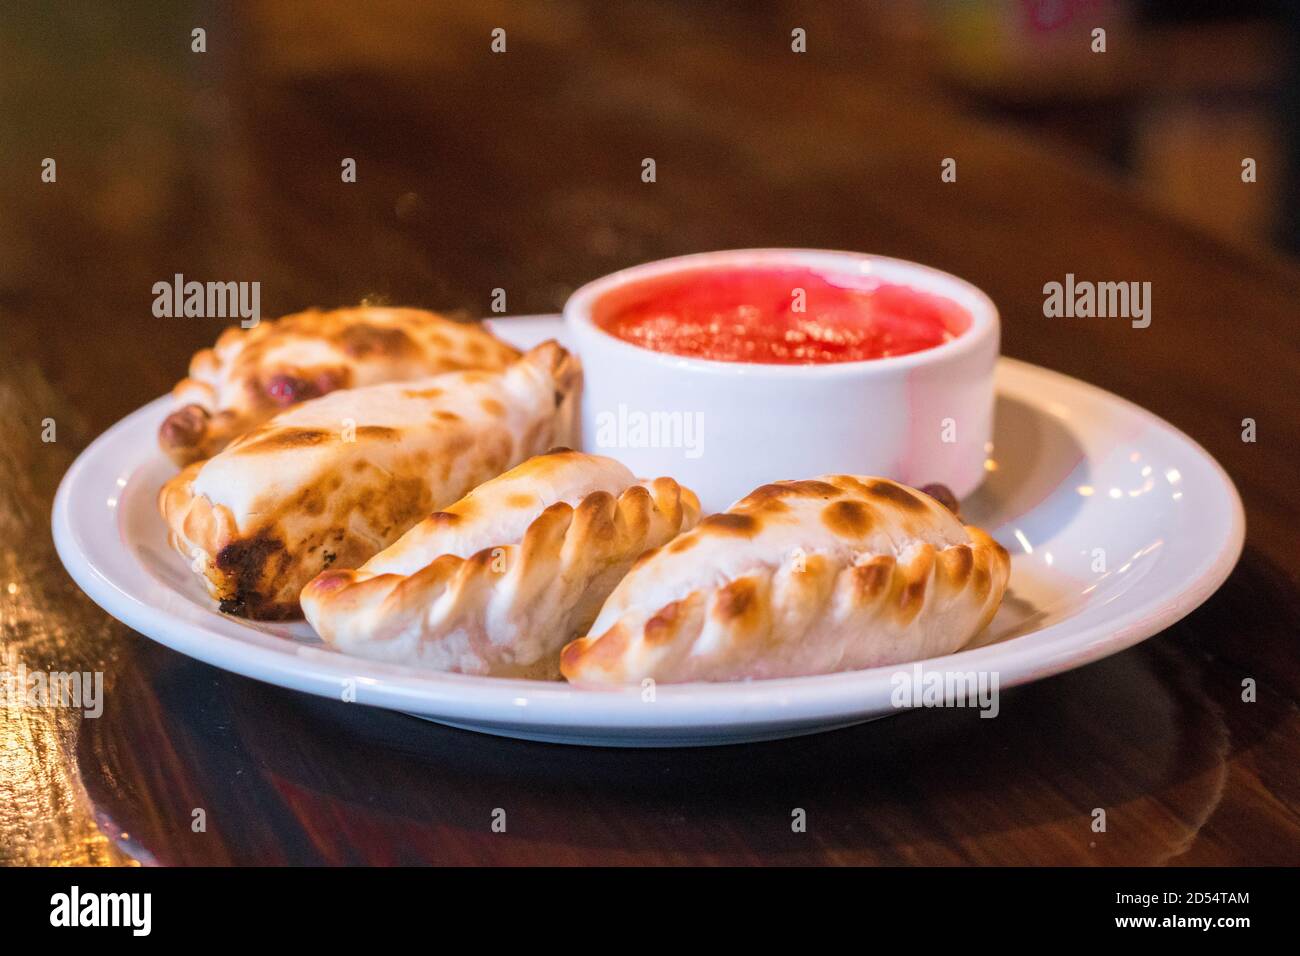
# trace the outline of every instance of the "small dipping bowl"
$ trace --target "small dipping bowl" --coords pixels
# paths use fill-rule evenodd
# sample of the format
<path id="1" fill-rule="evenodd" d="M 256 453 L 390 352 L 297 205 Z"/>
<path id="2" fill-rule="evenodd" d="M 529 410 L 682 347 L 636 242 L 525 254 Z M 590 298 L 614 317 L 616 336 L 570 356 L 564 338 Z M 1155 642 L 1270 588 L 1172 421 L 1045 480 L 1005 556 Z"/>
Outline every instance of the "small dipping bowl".
<path id="1" fill-rule="evenodd" d="M 662 260 L 616 272 L 579 288 L 567 301 L 563 315 L 583 363 L 582 435 L 584 450 L 616 457 L 641 477 L 670 476 L 696 491 L 706 512 L 721 511 L 758 486 L 773 481 L 839 473 L 883 476 L 917 487 L 941 482 L 961 498 L 973 492 L 982 481 L 992 430 L 994 371 L 999 349 L 999 315 L 992 301 L 976 287 L 949 274 L 908 261 L 858 253 L 791 249 L 764 249 L 714 252 Z M 738 272 L 809 275 L 817 288 L 791 288 L 791 301 L 803 292 L 802 314 L 815 322 L 822 312 L 818 289 L 870 290 L 877 285 L 896 294 L 898 287 L 942 300 L 945 311 L 960 317 L 941 342 L 902 354 L 843 361 L 816 359 L 801 365 L 798 351 L 782 355 L 781 362 L 710 359 L 710 334 L 698 335 L 694 354 L 676 354 L 632 342 L 613 331 L 630 308 L 653 323 L 673 321 L 653 316 L 656 290 L 689 289 L 692 281 L 724 280 Z M 770 357 L 770 343 L 758 342 L 757 356 Z M 817 340 L 800 340 L 815 353 Z"/>

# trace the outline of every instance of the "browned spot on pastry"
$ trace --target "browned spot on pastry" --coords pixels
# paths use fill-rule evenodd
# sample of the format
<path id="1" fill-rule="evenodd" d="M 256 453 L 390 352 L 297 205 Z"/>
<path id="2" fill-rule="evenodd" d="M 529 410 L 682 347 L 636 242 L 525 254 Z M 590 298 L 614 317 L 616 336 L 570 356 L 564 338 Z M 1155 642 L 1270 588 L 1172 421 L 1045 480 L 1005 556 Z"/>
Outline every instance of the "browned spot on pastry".
<path id="1" fill-rule="evenodd" d="M 485 458 L 495 459 L 500 458 L 504 459 L 508 457 L 506 452 L 498 448 L 494 448 L 488 444 L 492 437 L 501 437 L 500 435 L 494 436 L 481 435 L 477 436 L 462 429 L 450 432 L 446 440 L 443 453 L 447 456 L 446 461 L 450 462 L 454 461 L 478 443 L 484 454 Z M 506 470 L 504 463 L 496 469 L 497 473 Z"/>
<path id="2" fill-rule="evenodd" d="M 480 407 L 487 413 L 494 416 L 499 417 L 504 415 L 506 410 L 504 405 L 499 401 L 491 397 L 487 397 L 480 400 Z"/>
<path id="3" fill-rule="evenodd" d="M 842 493 L 839 489 L 828 483 L 816 480 L 801 480 L 772 483 L 763 485 L 753 491 L 738 503 L 736 507 L 757 508 L 776 502 L 783 498 L 818 498 L 835 497 Z"/>
<path id="4" fill-rule="evenodd" d="M 870 509 L 860 501 L 847 499 L 834 502 L 822 510 L 822 521 L 835 535 L 847 538 L 862 538 L 872 525 L 872 515 Z"/>
<path id="5" fill-rule="evenodd" d="M 225 574 L 231 583 L 229 594 L 220 604 L 223 612 L 259 619 L 284 619 L 298 616 L 297 605 L 272 601 L 258 589 L 260 582 L 271 578 L 283 568 L 287 554 L 281 541 L 260 533 L 255 537 L 230 543 L 219 551 L 214 562 L 217 568 Z M 274 561 L 275 567 L 269 567 Z"/>
<path id="6" fill-rule="evenodd" d="M 463 381 L 468 384 L 482 384 L 490 381 L 494 378 L 491 374 L 480 370 L 473 370 L 462 373 Z"/>
<path id="7" fill-rule="evenodd" d="M 505 501 L 506 507 L 517 508 L 524 508 L 535 504 L 537 500 L 535 496 L 530 495 L 523 493 L 516 493 L 508 496 Z"/>
<path id="8" fill-rule="evenodd" d="M 928 576 L 919 576 L 908 581 L 900 591 L 899 600 L 899 609 L 908 617 L 915 615 L 920 609 L 924 601 L 928 583 Z"/>
<path id="9" fill-rule="evenodd" d="M 208 429 L 209 414 L 205 409 L 196 404 L 189 404 L 169 415 L 160 426 L 159 439 L 163 449 L 196 448 L 202 441 Z"/>
<path id="10" fill-rule="evenodd" d="M 444 394 L 444 390 L 436 387 L 431 387 L 422 389 L 410 389 L 402 391 L 405 397 L 416 399 L 434 399 L 439 397 Z"/>
<path id="11" fill-rule="evenodd" d="M 528 459 L 518 467 L 520 473 L 532 476 L 544 476 L 552 473 L 562 468 L 576 453 L 568 449 L 556 448 Z M 532 441 L 532 435 L 528 440 Z"/>
<path id="12" fill-rule="evenodd" d="M 749 513 L 763 515 L 779 514 L 790 510 L 790 506 L 781 497 L 769 497 L 747 504 L 743 501 L 737 504 L 737 509 Z"/>
<path id="13" fill-rule="evenodd" d="M 865 601 L 878 597 L 888 586 L 896 562 L 891 556 L 882 555 L 852 569 L 854 592 Z"/>
<path id="14" fill-rule="evenodd" d="M 325 496 L 320 488 L 308 486 L 299 494 L 298 507 L 305 513 L 312 516 L 317 516 L 323 513 L 325 509 Z"/>
<path id="15" fill-rule="evenodd" d="M 938 559 L 947 578 L 958 588 L 964 587 L 972 572 L 974 561 L 971 548 L 964 544 L 947 548 L 940 552 Z"/>
<path id="16" fill-rule="evenodd" d="M 923 606 L 931 575 L 936 563 L 936 553 L 934 547 L 928 544 L 923 544 L 903 569 L 905 580 L 899 594 L 899 609 L 904 619 L 909 619 L 917 614 Z"/>
<path id="17" fill-rule="evenodd" d="M 237 452 L 241 454 L 275 452 L 324 444 L 332 440 L 335 435 L 330 431 L 314 428 L 283 427 L 269 429 L 262 437 L 257 437 L 238 446 Z"/>
<path id="18" fill-rule="evenodd" d="M 924 502 L 909 490 L 900 485 L 885 481 L 876 481 L 866 484 L 866 492 L 872 496 L 888 502 L 905 510 L 916 512 L 923 512 L 927 507 Z"/>
<path id="19" fill-rule="evenodd" d="M 698 542 L 698 537 L 691 535 L 681 535 L 671 542 L 667 547 L 669 553 L 680 553 L 686 551 L 695 546 Z"/>
<path id="20" fill-rule="evenodd" d="M 380 441 L 395 441 L 400 439 L 402 435 L 401 430 L 384 426 L 365 425 L 367 426 L 359 426 L 356 430 L 356 437 Z"/>
<path id="21" fill-rule="evenodd" d="M 614 522 L 616 500 L 612 494 L 604 490 L 592 492 L 584 496 L 575 509 L 563 514 L 566 528 L 569 519 L 585 540 L 590 540 L 593 544 L 613 541 L 617 532 Z M 547 509 L 548 513 L 555 509 L 562 507 L 568 509 L 568 505 L 556 504 Z"/>
<path id="22" fill-rule="evenodd" d="M 729 622 L 753 616 L 757 606 L 757 589 L 753 579 L 741 578 L 731 582 L 719 590 L 717 595 L 716 612 L 721 621 Z"/>
<path id="23" fill-rule="evenodd" d="M 753 516 L 746 514 L 728 513 L 724 512 L 710 516 L 701 521 L 698 527 L 699 533 L 712 533 L 750 538 L 759 530 L 759 523 Z"/>
<path id="24" fill-rule="evenodd" d="M 679 600 L 665 606 L 646 622 L 644 629 L 644 640 L 646 644 L 652 645 L 671 642 L 675 635 L 676 630 L 684 618 L 684 601 Z"/>
<path id="25" fill-rule="evenodd" d="M 218 607 L 221 612 L 255 620 L 276 621 L 297 619 L 302 617 L 301 607 L 297 601 L 273 601 L 258 593 L 241 591 L 234 597 L 221 600 Z"/>
<path id="26" fill-rule="evenodd" d="M 416 353 L 417 348 L 405 331 L 399 328 L 376 326 L 358 323 L 350 326 L 339 335 L 338 340 L 343 350 L 350 356 L 358 358 L 374 355 L 395 358 Z"/>
<path id="27" fill-rule="evenodd" d="M 255 442 L 259 439 L 268 435 L 274 433 L 275 429 L 265 425 L 261 425 L 246 432 L 234 440 L 230 447 L 236 449 Z"/>
<path id="28" fill-rule="evenodd" d="M 269 557 L 285 548 L 282 541 L 267 536 L 259 535 L 252 538 L 236 541 L 227 545 L 218 552 L 215 561 L 216 567 L 243 580 L 252 580 L 260 575 Z"/>
<path id="29" fill-rule="evenodd" d="M 866 485 L 855 477 L 851 475 L 836 475 L 828 477 L 829 482 L 837 488 L 840 493 L 859 498 L 870 498 L 870 494 Z"/>
<path id="30" fill-rule="evenodd" d="M 436 420 L 446 422 L 457 422 L 461 421 L 461 417 L 455 413 L 447 410 L 439 409 L 434 412 L 433 416 Z"/>
<path id="31" fill-rule="evenodd" d="M 363 498 L 356 504 L 355 513 L 364 518 L 382 537 L 391 534 L 400 523 L 403 531 L 412 517 L 425 511 L 432 505 L 427 484 L 421 477 L 412 476 L 405 478 L 394 478 L 381 493 Z"/>
<path id="32" fill-rule="evenodd" d="M 617 498 L 617 506 L 636 527 L 641 528 L 644 523 L 644 518 L 656 505 L 654 498 L 650 490 L 641 485 L 632 485 L 624 490 Z M 610 493 L 611 503 L 615 496 Z"/>

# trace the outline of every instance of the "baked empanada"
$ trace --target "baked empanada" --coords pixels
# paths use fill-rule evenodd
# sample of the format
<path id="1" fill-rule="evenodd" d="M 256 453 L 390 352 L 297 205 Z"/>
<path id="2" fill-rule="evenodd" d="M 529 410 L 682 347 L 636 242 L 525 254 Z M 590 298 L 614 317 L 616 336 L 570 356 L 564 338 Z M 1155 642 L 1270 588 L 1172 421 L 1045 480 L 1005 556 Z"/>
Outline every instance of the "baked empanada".
<path id="1" fill-rule="evenodd" d="M 569 440 L 580 370 L 576 359 L 552 341 L 538 346 L 503 371 L 453 372 L 420 380 L 338 391 L 295 406 L 238 439 L 213 458 L 189 466 L 163 486 L 158 500 L 175 548 L 191 561 L 224 611 L 256 618 L 275 619 L 299 616 L 299 590 L 323 569 L 357 567 L 397 539 L 425 515 L 462 497 L 467 491 L 544 449 Z"/>
<path id="2" fill-rule="evenodd" d="M 418 379 L 448 371 L 474 369 L 499 370 L 517 358 L 519 353 L 476 324 L 458 323 L 422 309 L 360 307 L 325 312 L 311 310 L 261 322 L 250 329 L 230 327 L 219 336 L 214 347 L 195 353 L 187 376 L 172 391 L 177 408 L 162 424 L 159 434 L 160 447 L 180 466 L 214 455 L 232 440 L 290 406 L 339 389 Z"/>
<path id="3" fill-rule="evenodd" d="M 695 495 L 668 477 L 640 483 L 626 467 L 610 458 L 560 449 L 531 459 L 479 487 L 454 504 L 420 522 L 395 543 L 356 570 L 325 571 L 302 590 L 301 603 L 308 620 L 325 641 L 351 654 L 445 671 L 547 679 L 558 678 L 559 649 L 589 626 L 606 597 L 641 553 L 666 542 L 698 521 L 699 505 Z"/>
<path id="4" fill-rule="evenodd" d="M 762 486 L 723 513 L 710 516 L 662 548 L 644 555 L 606 601 L 589 634 L 563 648 L 561 670 L 568 680 L 586 685 L 618 685 L 652 679 L 662 682 L 713 681 L 800 676 L 894 664 L 950 653 L 962 647 L 991 620 L 1002 598 L 1009 573 L 1009 554 L 979 528 L 963 526 L 949 510 L 920 492 L 881 478 L 834 475 L 812 480 L 783 482 Z"/>

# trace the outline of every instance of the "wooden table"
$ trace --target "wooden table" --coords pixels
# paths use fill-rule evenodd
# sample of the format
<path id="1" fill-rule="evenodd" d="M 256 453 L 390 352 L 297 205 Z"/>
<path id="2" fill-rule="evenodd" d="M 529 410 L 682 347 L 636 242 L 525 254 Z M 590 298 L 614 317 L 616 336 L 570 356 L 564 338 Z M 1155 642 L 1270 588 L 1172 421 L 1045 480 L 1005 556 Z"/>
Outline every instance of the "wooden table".
<path id="1" fill-rule="evenodd" d="M 8 63 L 0 254 L 0 634 L 30 668 L 105 672 L 106 710 L 92 721 L 64 709 L 4 713 L 0 754 L 0 861 L 39 863 L 1167 863 L 1294 864 L 1300 861 L 1300 586 L 1300 506 L 1297 501 L 1300 270 L 1265 250 L 1227 246 L 1168 221 L 1097 165 L 963 115 L 856 19 L 806 14 L 810 53 L 789 52 L 790 16 L 666 6 L 652 21 L 621 5 L 560 3 L 468 13 L 392 13 L 382 24 L 338 3 L 310 18 L 254 3 L 229 16 L 214 3 L 172 13 L 53 13 L 0 31 L 0 59 Z M 1138 402 L 1196 437 L 1232 474 L 1245 500 L 1249 529 L 1243 561 L 1216 597 L 1166 633 L 1106 661 L 1005 694 L 998 721 L 960 710 L 918 712 L 820 737 L 722 749 L 632 752 L 568 748 L 491 738 L 266 686 L 176 655 L 111 620 L 74 587 L 53 553 L 48 514 L 59 477 L 86 443 L 124 413 L 167 390 L 221 321 L 153 318 L 151 285 L 172 277 L 262 281 L 264 315 L 367 298 L 485 313 L 498 286 L 516 313 L 554 310 L 580 282 L 630 263 L 702 249 L 767 245 L 862 249 L 919 260 L 967 277 L 987 290 L 1003 310 L 1006 354 L 1070 373 Z M 1153 283 L 1153 324 L 1042 317 L 1043 284 L 1065 276 Z M 206 25 L 208 53 L 190 53 L 190 29 Z M 507 27 L 508 53 L 491 54 L 489 31 Z M 1246 189 L 1236 167 L 1223 169 L 1222 190 Z M 942 158 L 958 159 L 957 183 L 939 181 Z M 358 182 L 341 183 L 342 158 L 358 160 Z M 40 182 L 44 156 L 57 158 L 57 183 Z M 807 810 L 808 833 L 791 833 L 792 808 Z M 493 809 L 508 810 L 508 832 L 491 832 Z M 657 182 L 641 182 L 643 158 L 656 159 Z M 1257 420 L 1258 441 L 1242 442 L 1242 419 Z M 1107 833 L 1089 828 L 1096 807 L 1107 809 Z M 1257 681 L 1258 700 L 1241 701 L 1243 679 Z M 57 442 L 40 440 L 47 418 L 57 422 Z M 201 807 L 207 832 L 190 827 Z"/>

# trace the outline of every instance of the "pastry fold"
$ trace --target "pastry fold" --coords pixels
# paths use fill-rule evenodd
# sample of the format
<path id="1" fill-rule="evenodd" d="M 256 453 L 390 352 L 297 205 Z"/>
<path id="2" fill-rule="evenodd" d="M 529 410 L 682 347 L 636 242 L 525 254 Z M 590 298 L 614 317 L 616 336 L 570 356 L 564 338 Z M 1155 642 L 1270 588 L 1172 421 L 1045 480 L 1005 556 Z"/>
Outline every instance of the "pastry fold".
<path id="1" fill-rule="evenodd" d="M 593 686 L 638 683 L 648 678 L 661 682 L 712 681 L 801 676 L 888 665 L 952 653 L 967 643 L 994 617 L 1009 576 L 1009 554 L 982 530 L 964 525 L 947 509 L 923 493 L 885 479 L 834 474 L 813 480 L 780 482 L 762 486 L 724 512 L 708 517 L 661 549 L 644 554 L 607 600 L 588 634 L 564 647 L 560 668 L 568 681 Z"/>
<path id="2" fill-rule="evenodd" d="M 624 465 L 610 458 L 559 449 L 530 459 L 420 522 L 392 545 L 356 570 L 325 571 L 304 589 L 300 598 L 306 618 L 325 641 L 351 654 L 438 670 L 512 677 L 557 679 L 560 648 L 590 625 L 604 600 L 642 552 L 663 544 L 699 520 L 697 496 L 668 477 L 640 483 Z"/>
<path id="3" fill-rule="evenodd" d="M 459 323 L 421 309 L 360 307 L 327 311 L 311 310 L 261 322 L 249 329 L 230 327 L 219 336 L 214 347 L 197 352 L 190 363 L 189 375 L 173 388 L 176 410 L 164 420 L 159 432 L 159 445 L 180 467 L 212 456 L 233 440 L 290 406 L 341 389 L 418 379 L 449 371 L 474 369 L 499 370 L 518 358 L 519 353 L 476 324 Z"/>
<path id="4" fill-rule="evenodd" d="M 385 548 L 430 512 L 454 502 L 471 489 L 546 448 L 569 440 L 580 371 L 577 360 L 554 342 L 543 343 L 504 370 L 454 372 L 415 381 L 339 391 L 295 406 L 236 440 L 213 458 L 189 466 L 160 489 L 159 504 L 174 546 L 204 578 L 209 591 L 225 611 L 254 618 L 281 619 L 300 616 L 298 597 L 303 586 L 325 568 L 355 568 Z"/>

